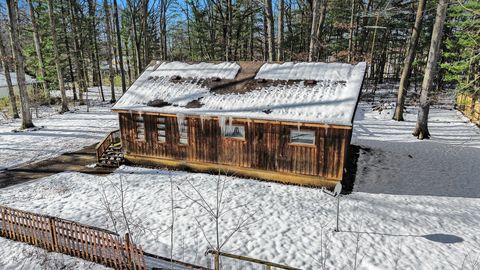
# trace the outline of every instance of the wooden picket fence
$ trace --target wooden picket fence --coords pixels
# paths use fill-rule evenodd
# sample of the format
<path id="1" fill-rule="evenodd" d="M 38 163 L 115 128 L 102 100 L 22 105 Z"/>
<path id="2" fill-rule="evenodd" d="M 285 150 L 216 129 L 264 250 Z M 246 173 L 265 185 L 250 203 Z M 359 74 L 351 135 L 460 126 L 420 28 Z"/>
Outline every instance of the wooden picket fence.
<path id="1" fill-rule="evenodd" d="M 457 109 L 460 111 L 468 118 L 474 123 L 480 126 L 480 97 L 471 95 L 463 94 L 458 94 L 456 100 Z"/>
<path id="2" fill-rule="evenodd" d="M 8 207 L 0 206 L 0 235 L 13 240 L 25 242 L 55 252 L 59 252 L 87 260 L 117 269 L 142 270 L 147 269 L 145 258 L 142 248 L 131 242 L 130 236 L 127 233 L 124 238 L 113 232 L 77 223 L 72 221 L 15 209 Z"/>

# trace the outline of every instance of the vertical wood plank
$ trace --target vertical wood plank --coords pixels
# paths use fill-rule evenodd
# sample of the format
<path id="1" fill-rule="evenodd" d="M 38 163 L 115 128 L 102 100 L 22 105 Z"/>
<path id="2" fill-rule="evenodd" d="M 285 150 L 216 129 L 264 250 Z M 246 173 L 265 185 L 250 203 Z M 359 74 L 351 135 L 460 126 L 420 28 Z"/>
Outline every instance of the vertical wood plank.
<path id="1" fill-rule="evenodd" d="M 5 236 L 7 232 L 6 231 L 6 223 L 5 214 L 5 210 L 4 208 L 0 206 L 0 211 L 2 223 L 2 234 L 0 235 Z"/>
<path id="2" fill-rule="evenodd" d="M 34 244 L 33 237 L 33 228 L 31 224 L 31 214 L 26 212 L 25 215 L 25 221 L 27 228 L 27 235 L 28 243 L 33 244 Z"/>
<path id="3" fill-rule="evenodd" d="M 140 250 L 141 266 L 142 266 L 141 269 L 143 270 L 147 270 L 147 266 L 145 262 L 145 258 L 143 250 L 141 246 L 140 245 Z"/>

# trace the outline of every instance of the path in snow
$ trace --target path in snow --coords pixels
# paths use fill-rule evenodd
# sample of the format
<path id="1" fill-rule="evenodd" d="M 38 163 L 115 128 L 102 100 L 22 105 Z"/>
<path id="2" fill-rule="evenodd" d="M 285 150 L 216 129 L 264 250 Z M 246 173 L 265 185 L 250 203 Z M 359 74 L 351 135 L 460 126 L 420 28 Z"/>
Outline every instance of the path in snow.
<path id="1" fill-rule="evenodd" d="M 57 157 L 44 160 L 35 163 L 17 167 L 17 168 L 0 171 L 0 188 L 3 188 L 7 186 L 14 185 L 40 178 L 49 176 L 58 173 L 68 171 L 73 171 L 98 175 L 103 175 L 111 173 L 115 168 L 99 167 L 88 166 L 96 163 L 96 159 L 95 144 L 77 151 L 64 153 Z"/>
<path id="2" fill-rule="evenodd" d="M 381 112 L 371 110 L 371 105 L 361 103 L 356 114 L 352 143 L 362 147 L 359 158 L 354 191 L 409 195 L 426 195 L 480 198 L 480 129 L 471 123 L 459 111 L 430 108 L 429 127 L 432 139 L 420 141 L 411 135 L 415 125 L 416 117 L 416 109 L 409 107 L 405 122 L 392 121 L 393 105 Z"/>
<path id="3" fill-rule="evenodd" d="M 41 109 L 40 118 L 34 118 L 33 121 L 36 126 L 42 129 L 34 131 L 12 132 L 20 127 L 20 120 L 5 122 L 0 122 L 0 170 L 7 168 L 17 167 L 23 164 L 27 164 L 58 156 L 63 153 L 79 150 L 100 141 L 108 132 L 118 128 L 118 119 L 116 114 L 110 111 L 111 104 L 100 102 L 98 95 L 91 94 L 93 108 L 92 106 L 88 113 L 85 106 L 79 106 L 71 108 L 71 112 L 61 114 L 55 113 L 55 109 L 46 107 Z"/>

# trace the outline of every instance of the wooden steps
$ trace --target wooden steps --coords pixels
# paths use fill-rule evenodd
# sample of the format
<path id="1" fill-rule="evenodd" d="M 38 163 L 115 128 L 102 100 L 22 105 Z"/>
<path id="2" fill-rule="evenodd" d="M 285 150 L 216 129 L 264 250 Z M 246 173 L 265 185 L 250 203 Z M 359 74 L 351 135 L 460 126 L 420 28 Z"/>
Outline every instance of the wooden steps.
<path id="1" fill-rule="evenodd" d="M 118 167 L 124 163 L 124 155 L 122 150 L 121 143 L 116 143 L 110 145 L 101 156 L 97 162 L 97 166 L 104 167 Z"/>

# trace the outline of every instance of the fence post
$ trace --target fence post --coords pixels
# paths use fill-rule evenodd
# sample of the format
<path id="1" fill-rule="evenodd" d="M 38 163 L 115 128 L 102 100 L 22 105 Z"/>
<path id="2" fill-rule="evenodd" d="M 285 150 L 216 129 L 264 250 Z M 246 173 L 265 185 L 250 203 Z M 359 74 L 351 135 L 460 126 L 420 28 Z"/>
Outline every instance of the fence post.
<path id="1" fill-rule="evenodd" d="M 0 207 L 1 220 L 2 224 L 1 233 L 0 235 L 2 236 L 6 234 L 6 223 L 4 215 L 4 208 L 2 207 Z"/>
<path id="2" fill-rule="evenodd" d="M 129 233 L 126 233 L 125 236 L 125 241 L 126 251 L 128 266 L 130 268 L 132 264 L 131 251 L 131 246 Z"/>
<path id="3" fill-rule="evenodd" d="M 52 246 L 51 250 L 54 251 L 58 252 L 58 246 L 56 237 L 56 233 L 55 218 L 53 217 L 48 217 L 48 221 L 50 226 L 50 230 L 52 241 Z"/>

